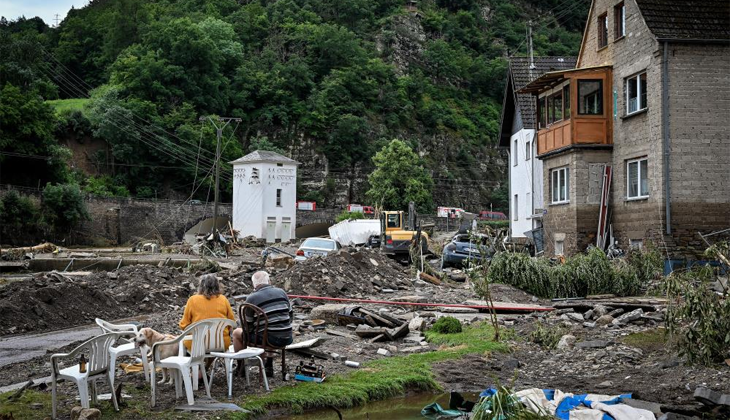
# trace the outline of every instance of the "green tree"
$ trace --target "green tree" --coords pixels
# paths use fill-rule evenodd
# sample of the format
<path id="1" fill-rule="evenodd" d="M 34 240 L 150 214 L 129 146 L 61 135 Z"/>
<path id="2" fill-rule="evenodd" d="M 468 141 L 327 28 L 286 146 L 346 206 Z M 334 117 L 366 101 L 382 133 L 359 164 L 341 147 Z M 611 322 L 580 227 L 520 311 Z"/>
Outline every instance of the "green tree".
<path id="1" fill-rule="evenodd" d="M 82 192 L 77 184 L 55 184 L 48 183 L 43 191 L 43 195 L 42 216 L 45 223 L 53 228 L 57 234 L 67 234 L 75 226 L 80 222 L 84 220 L 90 220 L 84 201 Z"/>
<path id="2" fill-rule="evenodd" d="M 0 200 L 0 228 L 3 233 L 4 240 L 11 243 L 21 243 L 24 237 L 38 228 L 39 207 L 28 197 L 20 194 L 14 190 L 9 190 Z"/>
<path id="3" fill-rule="evenodd" d="M 272 142 L 265 136 L 252 139 L 248 148 L 249 152 L 253 152 L 257 150 L 270 151 L 284 155 L 285 151 L 281 148 L 277 146 Z"/>
<path id="4" fill-rule="evenodd" d="M 424 168 L 420 158 L 407 144 L 399 140 L 393 140 L 383 148 L 372 158 L 376 169 L 369 175 L 368 180 L 370 187 L 366 194 L 370 202 L 389 210 L 407 210 L 409 201 L 413 201 L 420 212 L 429 212 L 433 210 L 433 201 L 432 196 L 433 180 Z"/>

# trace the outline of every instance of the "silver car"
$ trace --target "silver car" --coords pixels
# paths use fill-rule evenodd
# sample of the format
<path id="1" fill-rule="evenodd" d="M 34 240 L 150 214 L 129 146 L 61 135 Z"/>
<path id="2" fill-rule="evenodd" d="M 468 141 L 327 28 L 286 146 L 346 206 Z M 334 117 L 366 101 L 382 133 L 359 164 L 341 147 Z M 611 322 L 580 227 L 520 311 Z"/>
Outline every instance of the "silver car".
<path id="1" fill-rule="evenodd" d="M 301 261 L 314 256 L 326 256 L 331 252 L 339 250 L 341 248 L 338 242 L 332 239 L 320 238 L 309 238 L 304 241 L 296 252 L 296 260 Z"/>

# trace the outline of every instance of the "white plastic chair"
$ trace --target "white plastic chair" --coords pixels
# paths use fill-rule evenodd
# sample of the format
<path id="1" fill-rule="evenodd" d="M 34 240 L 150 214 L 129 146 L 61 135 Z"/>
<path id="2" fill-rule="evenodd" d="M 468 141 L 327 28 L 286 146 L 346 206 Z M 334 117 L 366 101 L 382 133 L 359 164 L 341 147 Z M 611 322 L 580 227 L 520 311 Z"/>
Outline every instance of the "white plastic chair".
<path id="1" fill-rule="evenodd" d="M 150 380 L 148 353 L 149 347 L 145 345 L 136 346 L 135 342 L 132 341 L 127 343 L 121 344 L 115 347 L 110 347 L 110 361 L 112 368 L 112 372 L 116 373 L 117 366 L 116 362 L 119 357 L 124 356 L 139 354 L 141 360 L 146 381 Z M 137 326 L 133 324 L 113 324 L 98 318 L 94 319 L 101 329 L 103 333 L 123 333 L 132 334 L 136 337 L 139 331 Z M 112 389 L 114 385 L 114 376 L 112 376 Z"/>
<path id="2" fill-rule="evenodd" d="M 214 322 L 208 333 L 208 337 L 206 340 L 205 354 L 204 359 L 214 358 L 213 357 L 210 352 L 224 352 L 227 350 L 225 343 L 226 328 L 229 328 L 229 335 L 236 326 L 236 322 L 225 318 L 212 318 L 206 320 Z M 196 364 L 192 369 L 193 389 L 198 391 L 198 384 L 199 368 Z M 181 341 L 181 354 L 186 354 L 182 351 L 184 348 Z M 186 337 L 183 341 L 189 341 L 191 337 Z M 214 372 L 211 372 L 211 379 Z M 207 374 L 207 373 L 204 368 L 204 373 Z"/>
<path id="3" fill-rule="evenodd" d="M 204 362 L 206 354 L 206 344 L 211 329 L 219 323 L 215 318 L 196 322 L 184 330 L 182 334 L 174 339 L 155 343 L 152 347 L 152 353 L 151 370 L 152 378 L 150 382 L 151 386 L 151 406 L 155 407 L 156 391 L 156 381 L 155 374 L 156 368 L 170 369 L 175 382 L 176 399 L 181 396 L 181 381 L 184 385 L 188 404 L 194 405 L 193 385 L 191 375 L 191 371 L 194 366 L 204 369 Z M 191 348 L 188 356 L 172 356 L 161 360 L 159 352 L 161 346 L 170 345 L 178 345 L 189 336 L 191 336 Z M 210 399 L 207 375 L 202 375 L 207 395 Z"/>
<path id="4" fill-rule="evenodd" d="M 62 379 L 70 381 L 76 384 L 79 391 L 81 407 L 90 408 L 88 383 L 91 382 L 91 398 L 95 404 L 97 403 L 96 388 L 95 382 L 99 379 L 105 379 L 111 386 L 113 382 L 114 372 L 110 364 L 110 348 L 121 335 L 116 333 L 109 333 L 92 338 L 86 341 L 69 353 L 51 355 L 52 377 L 52 418 L 56 419 L 57 407 L 57 382 Z M 72 360 L 77 361 L 82 353 L 87 359 L 86 371 L 82 373 L 78 363 L 65 368 L 59 367 L 59 362 L 66 360 Z M 115 410 L 119 410 L 115 392 L 112 385 L 111 396 Z"/>
<path id="5" fill-rule="evenodd" d="M 213 376 L 215 369 L 215 365 L 218 360 L 223 359 L 226 375 L 228 387 L 228 398 L 232 400 L 233 374 L 233 361 L 237 360 L 241 363 L 246 363 L 246 359 L 258 359 L 260 371 L 266 390 L 269 391 L 268 379 L 266 375 L 264 363 L 260 356 L 265 352 L 264 349 L 253 347 L 248 347 L 235 353 L 232 344 L 226 352 L 211 352 L 211 356 L 215 357 L 211 371 L 208 383 L 209 388 L 212 387 Z M 250 387 L 249 373 L 248 369 L 244 369 L 247 383 Z"/>

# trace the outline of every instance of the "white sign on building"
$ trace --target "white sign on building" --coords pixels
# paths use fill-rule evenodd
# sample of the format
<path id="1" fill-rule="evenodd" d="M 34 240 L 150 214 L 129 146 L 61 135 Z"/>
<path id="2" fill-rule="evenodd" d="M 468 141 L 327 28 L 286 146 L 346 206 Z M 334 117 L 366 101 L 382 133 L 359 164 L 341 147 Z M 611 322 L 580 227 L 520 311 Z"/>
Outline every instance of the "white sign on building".
<path id="1" fill-rule="evenodd" d="M 266 239 L 267 243 L 287 242 L 295 238 L 296 220 L 296 179 L 298 162 L 274 152 L 268 151 L 256 151 L 229 163 L 233 164 L 233 209 L 232 218 L 233 228 L 238 231 L 240 237 L 253 236 Z"/>

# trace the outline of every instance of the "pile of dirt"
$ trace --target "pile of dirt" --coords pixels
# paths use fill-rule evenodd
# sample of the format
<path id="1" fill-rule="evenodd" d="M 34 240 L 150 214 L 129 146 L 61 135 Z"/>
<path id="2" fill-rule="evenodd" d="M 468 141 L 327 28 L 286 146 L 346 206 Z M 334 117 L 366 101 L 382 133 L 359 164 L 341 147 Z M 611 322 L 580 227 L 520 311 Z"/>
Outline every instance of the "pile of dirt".
<path id="1" fill-rule="evenodd" d="M 298 263 L 290 269 L 275 276 L 272 281 L 277 286 L 292 294 L 316 295 L 334 297 L 354 297 L 359 298 L 390 290 L 394 291 L 409 289 L 413 286 L 407 269 L 380 253 L 366 249 L 356 249 L 346 248 L 323 257 L 314 257 Z"/>
<path id="2" fill-rule="evenodd" d="M 55 272 L 40 274 L 34 278 L 10 283 L 0 289 L 0 336 L 34 331 L 61 329 L 90 323 L 97 317 L 110 320 L 170 310 L 182 310 L 189 296 L 195 294 L 197 282 L 194 276 L 173 268 L 138 265 L 125 267 L 113 272 L 97 272 L 81 277 L 71 277 Z M 229 297 L 251 292 L 250 273 L 231 278 L 223 277 L 224 294 Z"/>

